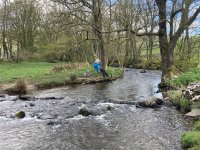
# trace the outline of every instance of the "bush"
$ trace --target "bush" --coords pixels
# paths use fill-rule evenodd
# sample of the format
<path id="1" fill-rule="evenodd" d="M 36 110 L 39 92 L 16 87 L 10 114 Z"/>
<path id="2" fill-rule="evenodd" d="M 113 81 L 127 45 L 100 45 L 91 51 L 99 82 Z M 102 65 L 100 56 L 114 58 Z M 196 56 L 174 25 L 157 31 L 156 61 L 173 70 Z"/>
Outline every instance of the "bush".
<path id="1" fill-rule="evenodd" d="M 145 69 L 157 70 L 161 69 L 161 61 L 158 59 L 154 58 L 150 61 L 151 60 L 144 60 L 146 59 L 140 60 L 137 64 L 136 62 L 136 66 L 135 63 L 133 66 L 137 68 L 142 69 L 142 68 Z"/>
<path id="2" fill-rule="evenodd" d="M 190 131 L 192 132 L 187 132 L 182 135 L 181 140 L 182 143 L 184 148 L 189 148 L 194 147 L 198 145 L 200 145 L 200 132 L 198 131 Z"/>
<path id="3" fill-rule="evenodd" d="M 27 85 L 25 80 L 23 79 L 21 79 L 17 81 L 16 85 L 16 89 L 18 89 L 19 90 L 19 94 L 23 94 L 27 93 Z"/>
<path id="4" fill-rule="evenodd" d="M 27 92 L 27 87 L 26 83 L 24 79 L 19 79 L 21 80 L 18 80 L 14 87 L 10 88 L 5 90 L 7 94 L 15 95 L 19 94 L 20 95 L 28 93 Z"/>
<path id="5" fill-rule="evenodd" d="M 75 74 L 70 74 L 69 79 L 70 77 L 70 82 L 75 82 L 77 79 L 77 75 Z"/>
<path id="6" fill-rule="evenodd" d="M 70 64 L 58 65 L 54 66 L 52 70 L 50 71 L 55 72 L 61 72 L 67 70 L 71 70 L 75 69 L 84 68 L 85 65 L 86 67 L 86 63 L 68 63 Z"/>
<path id="7" fill-rule="evenodd" d="M 181 98 L 180 101 L 180 106 L 181 110 L 185 112 L 189 112 L 191 109 L 190 105 L 190 101 L 184 98 Z"/>

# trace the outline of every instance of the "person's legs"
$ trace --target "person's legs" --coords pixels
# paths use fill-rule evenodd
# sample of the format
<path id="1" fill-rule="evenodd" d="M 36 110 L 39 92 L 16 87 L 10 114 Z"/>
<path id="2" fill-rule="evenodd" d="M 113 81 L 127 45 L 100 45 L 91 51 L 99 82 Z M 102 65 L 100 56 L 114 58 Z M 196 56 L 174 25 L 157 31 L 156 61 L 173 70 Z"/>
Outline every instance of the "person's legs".
<path id="1" fill-rule="evenodd" d="M 108 75 L 104 69 L 102 67 L 100 70 L 103 77 L 104 78 L 108 77 Z"/>

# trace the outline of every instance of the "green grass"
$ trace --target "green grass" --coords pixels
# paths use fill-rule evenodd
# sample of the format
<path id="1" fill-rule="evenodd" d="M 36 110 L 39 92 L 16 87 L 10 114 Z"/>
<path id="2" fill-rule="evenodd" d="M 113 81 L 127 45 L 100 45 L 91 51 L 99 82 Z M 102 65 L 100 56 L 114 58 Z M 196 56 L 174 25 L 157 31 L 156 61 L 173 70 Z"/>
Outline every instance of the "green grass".
<path id="1" fill-rule="evenodd" d="M 189 131 L 191 132 L 187 132 L 183 134 L 181 139 L 183 147 L 186 148 L 190 148 L 200 146 L 200 131 Z"/>
<path id="2" fill-rule="evenodd" d="M 192 109 L 200 109 L 200 101 L 196 101 L 198 102 L 193 102 L 192 107 Z"/>
<path id="3" fill-rule="evenodd" d="M 192 82 L 196 81 L 200 81 L 200 68 L 192 68 L 194 69 L 189 69 L 189 70 L 179 75 L 178 78 L 174 79 L 171 81 L 169 82 L 178 86 L 183 85 L 187 85 Z"/>
<path id="4" fill-rule="evenodd" d="M 196 130 L 200 131 L 200 120 L 198 121 L 196 121 L 195 124 L 195 130 Z"/>
<path id="5" fill-rule="evenodd" d="M 187 132 L 182 135 L 181 140 L 182 144 L 184 148 L 189 148 L 189 150 L 199 150 L 200 148 L 200 120 L 199 120 L 197 121 L 196 121 L 194 126 L 194 130 L 192 131 Z"/>
<path id="6" fill-rule="evenodd" d="M 42 62 L 24 62 L 20 63 L 10 63 L 0 64 L 0 84 L 5 83 L 16 81 L 16 79 L 24 78 L 35 81 L 36 80 L 41 77 L 45 76 L 45 74 L 49 72 L 49 71 L 55 64 L 48 63 Z"/>
<path id="7" fill-rule="evenodd" d="M 82 67 L 76 67 L 71 69 L 58 71 L 52 71 L 52 69 L 56 67 L 54 66 L 67 65 L 63 63 L 57 63 L 37 62 L 24 62 L 20 63 L 10 63 L 0 64 L 0 84 L 10 83 L 14 83 L 19 79 L 24 79 L 28 81 L 28 83 L 39 84 L 57 84 L 61 85 L 64 84 L 70 80 L 70 75 L 75 74 L 78 78 L 83 77 L 84 77 L 84 73 L 88 70 L 91 74 L 91 77 L 96 78 L 101 78 L 101 74 L 95 72 L 95 71 L 92 66 L 93 65 L 84 64 L 80 66 Z M 120 68 L 113 68 L 109 67 L 107 68 L 107 72 L 110 76 L 112 74 L 113 77 L 120 76 L 122 75 L 122 69 Z"/>

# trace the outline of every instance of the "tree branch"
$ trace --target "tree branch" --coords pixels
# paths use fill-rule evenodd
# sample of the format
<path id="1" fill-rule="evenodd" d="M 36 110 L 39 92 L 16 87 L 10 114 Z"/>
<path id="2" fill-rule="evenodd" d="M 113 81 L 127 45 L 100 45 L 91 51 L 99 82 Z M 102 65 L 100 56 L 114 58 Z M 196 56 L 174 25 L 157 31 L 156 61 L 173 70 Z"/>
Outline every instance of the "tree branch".
<path id="1" fill-rule="evenodd" d="M 122 32 L 130 31 L 131 33 L 136 35 L 137 36 L 148 36 L 159 35 L 159 34 L 157 31 L 156 33 L 150 32 L 138 33 L 132 30 L 124 29 L 118 29 L 120 30 L 116 30 L 103 32 L 101 33 L 106 34 L 115 32 L 119 32 L 117 33 Z"/>

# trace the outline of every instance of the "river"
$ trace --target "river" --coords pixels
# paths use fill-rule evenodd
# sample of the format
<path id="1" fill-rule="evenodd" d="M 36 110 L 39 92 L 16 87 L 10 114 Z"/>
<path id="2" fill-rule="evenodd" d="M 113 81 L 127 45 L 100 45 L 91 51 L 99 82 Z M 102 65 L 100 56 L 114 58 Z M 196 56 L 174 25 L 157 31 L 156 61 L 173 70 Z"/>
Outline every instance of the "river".
<path id="1" fill-rule="evenodd" d="M 181 134 L 189 129 L 188 123 L 184 116 L 173 107 L 163 106 L 158 110 L 150 109 L 137 108 L 133 105 L 117 104 L 105 102 L 105 100 L 126 101 L 141 101 L 149 98 L 153 96 L 163 96 L 160 94 L 155 94 L 157 90 L 157 85 L 160 81 L 161 73 L 158 71 L 148 71 L 143 74 L 138 69 L 126 69 L 124 77 L 115 81 L 86 85 L 77 85 L 35 92 L 31 95 L 37 98 L 35 101 L 21 101 L 23 100 L 12 101 L 13 97 L 7 96 L 6 99 L 0 98 L 0 149 L 3 150 L 182 150 L 180 140 Z M 78 114 L 79 109 L 84 107 L 93 110 L 94 115 L 85 117 Z M 20 110 L 26 112 L 26 117 L 22 119 L 14 118 L 15 112 Z M 46 97 L 60 97 L 57 99 L 43 99 Z M 108 106 L 111 108 L 109 111 Z"/>

